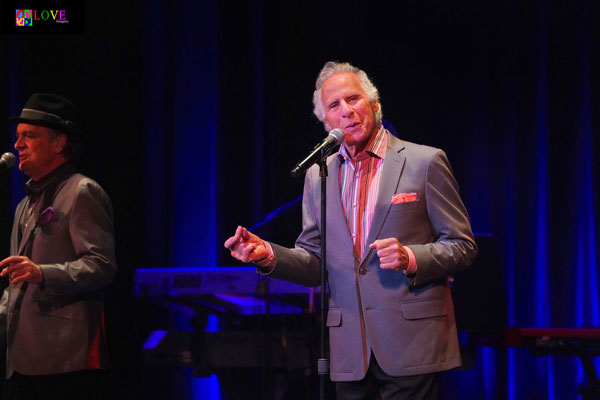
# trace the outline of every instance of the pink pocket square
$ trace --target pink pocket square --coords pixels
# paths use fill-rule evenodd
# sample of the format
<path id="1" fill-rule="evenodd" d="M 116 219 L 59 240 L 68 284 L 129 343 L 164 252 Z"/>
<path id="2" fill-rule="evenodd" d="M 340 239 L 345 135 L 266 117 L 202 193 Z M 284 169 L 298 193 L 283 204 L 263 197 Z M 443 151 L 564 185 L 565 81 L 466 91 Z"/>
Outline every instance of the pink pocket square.
<path id="1" fill-rule="evenodd" d="M 392 204 L 396 204 L 417 201 L 417 193 L 397 193 L 399 194 L 394 194 L 392 198 Z"/>

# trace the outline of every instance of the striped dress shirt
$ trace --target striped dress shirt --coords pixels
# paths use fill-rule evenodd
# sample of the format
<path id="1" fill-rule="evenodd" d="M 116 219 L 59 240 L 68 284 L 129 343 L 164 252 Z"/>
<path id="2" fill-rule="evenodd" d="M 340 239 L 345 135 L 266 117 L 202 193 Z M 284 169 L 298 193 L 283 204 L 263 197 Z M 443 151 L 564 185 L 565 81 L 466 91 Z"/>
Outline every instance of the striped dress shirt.
<path id="1" fill-rule="evenodd" d="M 369 233 L 378 193 L 380 176 L 387 147 L 388 132 L 382 125 L 377 133 L 371 137 L 364 151 L 351 158 L 344 145 L 340 147 L 339 156 L 343 159 L 339 172 L 339 178 L 343 208 L 358 257 L 362 257 L 364 250 L 368 245 L 366 241 Z"/>

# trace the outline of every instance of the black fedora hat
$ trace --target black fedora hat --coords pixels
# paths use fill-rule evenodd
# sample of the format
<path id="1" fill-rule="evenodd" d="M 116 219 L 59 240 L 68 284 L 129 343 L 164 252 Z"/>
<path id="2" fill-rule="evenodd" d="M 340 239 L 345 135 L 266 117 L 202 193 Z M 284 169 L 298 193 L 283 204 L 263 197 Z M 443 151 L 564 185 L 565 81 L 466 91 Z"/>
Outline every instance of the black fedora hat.
<path id="1" fill-rule="evenodd" d="M 59 95 L 48 93 L 34 93 L 26 103 L 19 116 L 9 118 L 9 122 L 24 123 L 48 127 L 70 134 L 81 135 L 82 132 L 78 125 L 78 114 L 77 107 L 69 100 Z"/>

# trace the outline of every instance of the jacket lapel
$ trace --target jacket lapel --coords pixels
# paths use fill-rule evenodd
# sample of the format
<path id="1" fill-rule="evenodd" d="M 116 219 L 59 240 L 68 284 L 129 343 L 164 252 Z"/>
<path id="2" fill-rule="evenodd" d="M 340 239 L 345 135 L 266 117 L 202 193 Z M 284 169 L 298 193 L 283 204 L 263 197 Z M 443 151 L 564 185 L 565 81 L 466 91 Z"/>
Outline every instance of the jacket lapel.
<path id="1" fill-rule="evenodd" d="M 377 198 L 373 218 L 371 224 L 367 241 L 367 246 L 377 239 L 389 212 L 393 195 L 397 190 L 403 171 L 406 159 L 404 151 L 405 147 L 401 141 L 390 134 L 388 136 L 388 147 L 382 168 Z M 373 251 L 367 247 L 363 253 L 363 257 L 361 261 L 361 265 L 368 259 Z"/>
<path id="2" fill-rule="evenodd" d="M 46 186 L 44 192 L 41 194 L 42 198 L 38 199 L 34 209 L 29 217 L 25 216 L 23 217 L 28 219 L 26 222 L 26 227 L 21 238 L 18 248 L 18 252 L 15 254 L 23 255 L 32 234 L 37 226 L 37 222 L 40 216 L 43 207 L 52 205 L 56 196 L 66 183 L 69 176 L 73 174 L 72 166 L 70 164 L 63 167 L 58 167 L 61 169 Z M 29 196 L 27 202 L 23 208 L 23 214 L 27 211 L 30 205 L 31 196 Z"/>
<path id="3" fill-rule="evenodd" d="M 29 216 L 23 216 L 23 218 L 26 218 L 25 225 L 25 229 L 21 237 L 21 241 L 20 241 L 16 255 L 23 255 L 23 252 L 36 226 L 39 212 L 38 208 L 37 206 Z M 24 207 L 23 212 L 25 213 L 29 206 L 29 203 Z"/>
<path id="4" fill-rule="evenodd" d="M 340 189 L 339 176 L 340 161 L 337 153 L 328 160 L 327 194 L 327 220 L 332 222 L 327 223 L 327 229 L 334 234 L 329 237 L 334 237 L 342 242 L 347 251 L 351 252 L 358 261 L 357 255 L 355 251 L 347 221 L 343 208 Z"/>

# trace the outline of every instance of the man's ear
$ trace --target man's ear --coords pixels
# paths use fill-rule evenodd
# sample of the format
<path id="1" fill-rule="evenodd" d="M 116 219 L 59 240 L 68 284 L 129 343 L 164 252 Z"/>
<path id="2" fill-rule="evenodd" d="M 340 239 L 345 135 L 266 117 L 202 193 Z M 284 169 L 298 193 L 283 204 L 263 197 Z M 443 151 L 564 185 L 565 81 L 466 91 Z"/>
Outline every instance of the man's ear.
<path id="1" fill-rule="evenodd" d="M 380 106 L 378 101 L 374 101 L 372 105 L 373 112 L 375 113 L 379 110 Z"/>
<path id="2" fill-rule="evenodd" d="M 63 152 L 66 146 L 67 140 L 67 135 L 63 133 L 59 133 L 56 138 L 55 141 L 55 152 L 58 154 Z"/>

